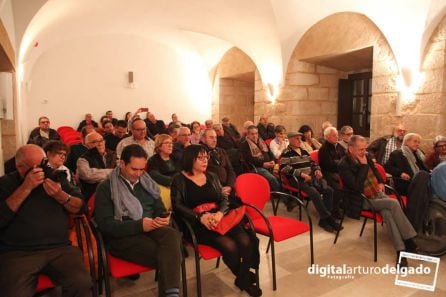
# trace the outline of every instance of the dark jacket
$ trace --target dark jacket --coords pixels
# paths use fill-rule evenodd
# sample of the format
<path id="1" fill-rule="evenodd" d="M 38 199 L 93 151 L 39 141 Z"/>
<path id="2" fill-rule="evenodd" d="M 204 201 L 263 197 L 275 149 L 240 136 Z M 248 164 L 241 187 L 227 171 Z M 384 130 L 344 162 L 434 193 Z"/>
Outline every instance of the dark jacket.
<path id="1" fill-rule="evenodd" d="M 382 137 L 378 138 L 369 144 L 367 148 L 367 152 L 372 155 L 377 162 L 383 165 L 382 160 L 384 156 L 385 152 L 385 148 L 389 139 L 393 136 L 391 135 L 387 135 Z"/>
<path id="2" fill-rule="evenodd" d="M 275 134 L 274 131 L 275 127 L 274 124 L 270 123 L 268 123 L 266 127 L 263 125 L 259 123 L 257 126 L 258 132 L 260 137 L 265 140 L 267 139 L 271 139 L 275 138 Z"/>
<path id="3" fill-rule="evenodd" d="M 176 217 L 183 217 L 194 225 L 198 220 L 197 212 L 196 214 L 189 206 L 190 202 L 189 200 L 194 198 L 189 197 L 188 193 L 186 189 L 186 177 L 181 173 L 177 173 L 179 174 L 175 175 L 171 187 L 171 192 L 172 208 L 175 213 Z M 207 181 L 211 183 L 212 186 L 219 195 L 220 196 L 219 209 L 221 211 L 225 214 L 229 211 L 229 204 L 228 200 L 224 198 L 221 192 L 221 185 L 217 176 L 213 173 L 207 172 L 206 175 Z"/>
<path id="4" fill-rule="evenodd" d="M 400 178 L 402 173 L 407 173 L 412 179 L 414 176 L 414 172 L 413 172 L 407 159 L 404 155 L 401 149 L 393 151 L 390 155 L 389 159 L 384 166 L 386 171 L 394 177 L 394 181 L 396 190 L 402 195 L 407 195 L 410 181 L 405 181 Z M 421 159 L 420 159 L 415 155 L 419 169 L 423 171 L 429 171 L 426 166 Z"/>
<path id="5" fill-rule="evenodd" d="M 384 183 L 382 178 L 379 172 L 376 168 L 372 159 L 367 155 L 367 160 L 368 164 L 361 164 L 355 160 L 353 160 L 349 155 L 345 155 L 339 163 L 339 173 L 343 183 L 343 185 L 346 190 L 358 193 L 358 195 L 351 193 L 346 193 L 344 196 L 344 204 L 345 210 L 347 215 L 353 218 L 359 219 L 362 206 L 362 199 L 359 193 L 362 193 L 364 188 L 364 183 L 367 177 L 369 168 L 373 169 L 373 172 L 379 183 Z"/>
<path id="6" fill-rule="evenodd" d="M 172 184 L 173 177 L 175 174 L 181 171 L 180 165 L 173 155 L 171 155 L 169 160 L 164 161 L 158 153 L 152 156 L 148 161 L 147 165 L 148 169 L 148 172 L 153 179 L 159 184 L 168 187 Z"/>
<path id="7" fill-rule="evenodd" d="M 280 159 L 280 171 L 287 176 L 290 181 L 293 175 L 299 180 L 301 181 L 305 180 L 299 175 L 303 172 L 309 171 L 309 174 L 313 174 L 315 170 L 320 170 L 320 167 L 311 160 L 310 155 L 306 150 L 301 149 L 301 156 L 289 145 L 282 153 Z"/>
<path id="8" fill-rule="evenodd" d="M 225 150 L 218 147 L 214 149 L 210 148 L 205 145 L 206 148 L 210 157 L 208 164 L 207 170 L 217 175 L 222 186 L 230 186 L 233 190 L 235 186 L 236 175 L 234 171 L 230 161 L 228 155 Z"/>
<path id="9" fill-rule="evenodd" d="M 81 132 L 82 128 L 86 126 L 87 124 L 86 120 L 84 120 L 80 122 L 78 127 L 77 130 L 79 132 Z M 97 122 L 96 122 L 92 120 L 90 124 L 95 128 L 98 128 L 98 126 Z"/>
<path id="10" fill-rule="evenodd" d="M 238 140 L 240 138 L 240 134 L 235 126 L 231 123 L 230 122 L 229 127 L 222 124 L 225 134 L 227 133 L 233 137 L 234 139 Z"/>
<path id="11" fill-rule="evenodd" d="M 157 122 L 153 123 L 147 119 L 143 120 L 145 121 L 147 128 L 151 135 L 155 136 L 158 134 L 167 134 L 167 130 L 165 124 L 162 120 L 157 120 L 155 121 Z"/>
<path id="12" fill-rule="evenodd" d="M 324 175 L 328 175 L 328 173 L 338 173 L 338 165 L 341 159 L 345 154 L 344 150 L 339 144 L 335 145 L 327 141 L 326 140 L 319 150 L 318 154 L 319 160 L 319 164 L 321 168 Z"/>
<path id="13" fill-rule="evenodd" d="M 89 167 L 92 168 L 104 169 L 109 168 L 114 168 L 115 163 L 111 154 L 106 154 L 106 160 L 105 164 L 102 157 L 99 153 L 96 148 L 89 149 L 84 155 L 80 156 L 85 159 L 89 163 Z M 91 196 L 96 190 L 96 188 L 99 183 L 90 183 L 85 181 L 81 179 L 80 182 L 83 196 L 88 200 Z"/>
<path id="14" fill-rule="evenodd" d="M 254 157 L 252 156 L 250 147 L 248 141 L 245 141 L 241 143 L 239 148 L 242 155 L 243 160 L 249 164 L 250 164 L 256 167 L 263 167 L 263 163 L 266 162 L 270 162 L 268 161 L 274 160 L 274 158 L 268 147 L 268 152 L 264 152 L 262 151 L 263 158 Z"/>
<path id="15" fill-rule="evenodd" d="M 65 162 L 65 166 L 67 166 L 71 171 L 76 172 L 77 166 L 77 161 L 79 157 L 80 157 L 88 151 L 88 148 L 82 143 L 78 143 L 80 144 L 75 144 L 71 146 L 70 147 L 70 151 Z"/>
<path id="16" fill-rule="evenodd" d="M 33 129 L 29 136 L 29 138 L 27 142 L 27 144 L 35 144 L 41 146 L 43 146 L 47 141 L 52 140 L 60 140 L 60 137 L 56 130 L 50 128 L 49 131 L 48 136 L 49 134 L 49 138 L 45 138 L 40 135 L 40 128 L 38 127 L 34 129 Z"/>

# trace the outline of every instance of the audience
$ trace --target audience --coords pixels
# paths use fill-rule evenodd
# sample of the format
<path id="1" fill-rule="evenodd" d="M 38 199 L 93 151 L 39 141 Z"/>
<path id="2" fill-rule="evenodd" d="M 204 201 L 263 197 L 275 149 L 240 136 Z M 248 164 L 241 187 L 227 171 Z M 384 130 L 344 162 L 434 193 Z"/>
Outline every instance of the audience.
<path id="1" fill-rule="evenodd" d="M 191 144 L 199 144 L 201 140 L 202 133 L 200 124 L 198 121 L 194 121 L 190 124 L 191 128 L 191 135 L 190 140 Z"/>
<path id="2" fill-rule="evenodd" d="M 176 160 L 182 160 L 183 153 L 186 147 L 190 145 L 191 145 L 190 139 L 191 135 L 190 131 L 188 127 L 180 127 L 179 129 L 178 136 L 173 146 L 173 156 L 174 156 Z"/>
<path id="3" fill-rule="evenodd" d="M 215 174 L 218 178 L 222 187 L 223 194 L 227 197 L 234 194 L 236 175 L 230 161 L 228 155 L 225 150 L 217 146 L 217 135 L 215 129 L 205 129 L 203 135 L 203 143 L 209 157 L 207 171 Z"/>
<path id="4" fill-rule="evenodd" d="M 342 195 L 340 189 L 339 181 L 340 183 L 338 165 L 341 159 L 345 154 L 343 149 L 338 143 L 338 132 L 335 127 L 329 126 L 324 131 L 324 136 L 325 140 L 319 150 L 318 154 L 319 160 L 319 164 L 322 170 L 323 175 L 327 181 L 329 186 L 334 189 L 333 206 L 333 215 L 336 217 L 340 217 L 339 210 L 339 206 L 341 199 Z"/>
<path id="5" fill-rule="evenodd" d="M 227 134 L 225 129 L 224 129 L 222 124 L 217 124 L 213 125 L 213 127 L 217 135 L 217 146 L 226 150 L 236 149 L 237 145 L 237 144 L 234 138 L 228 133 Z"/>
<path id="6" fill-rule="evenodd" d="M 259 135 L 263 140 L 269 139 L 273 139 L 275 137 L 274 130 L 274 124 L 270 123 L 268 123 L 268 117 L 264 116 L 261 116 L 258 123 L 257 127 Z"/>
<path id="7" fill-rule="evenodd" d="M 171 116 L 172 121 L 168 124 L 168 126 L 175 125 L 186 127 L 187 127 L 187 125 L 178 120 L 178 115 L 177 117 L 176 113 L 173 113 Z"/>
<path id="8" fill-rule="evenodd" d="M 333 127 L 333 124 L 329 121 L 324 121 L 321 126 L 321 131 L 320 138 L 318 140 L 319 143 L 323 144 L 325 141 L 326 140 L 324 134 L 325 129 L 329 127 Z"/>
<path id="9" fill-rule="evenodd" d="M 159 187 L 145 171 L 148 156 L 144 149 L 136 144 L 130 144 L 123 149 L 119 164 L 105 181 L 99 184 L 95 198 L 95 218 L 111 253 L 116 257 L 145 266 L 157 267 L 159 272 L 158 280 L 159 296 L 179 297 L 179 290 L 181 257 L 181 244 L 180 233 L 169 226 L 170 216 L 166 216 L 166 210 L 160 198 Z"/>
<path id="10" fill-rule="evenodd" d="M 42 147 L 47 141 L 52 140 L 60 140 L 60 137 L 56 130 L 50 128 L 50 121 L 48 117 L 44 116 L 43 116 L 38 119 L 38 122 L 39 126 L 31 131 L 27 144 L 35 144 Z"/>
<path id="11" fill-rule="evenodd" d="M 430 153 L 426 158 L 425 163 L 428 168 L 428 169 L 432 170 L 433 169 L 439 164 L 444 161 L 446 161 L 446 137 L 442 136 L 438 136 L 434 138 L 433 147 L 433 152 Z"/>
<path id="12" fill-rule="evenodd" d="M 92 132 L 94 131 L 93 126 L 86 126 L 81 130 L 81 134 L 82 142 L 77 144 L 72 145 L 71 144 L 69 153 L 65 162 L 65 164 L 72 172 L 76 173 L 77 167 L 77 162 L 78 158 L 88 151 L 88 147 L 86 145 L 86 136 Z"/>
<path id="13" fill-rule="evenodd" d="M 114 133 L 104 135 L 105 145 L 106 143 L 106 149 L 112 152 L 115 152 L 118 144 L 121 140 L 128 136 L 127 131 L 127 123 L 123 120 L 118 120 L 117 124 L 116 125 L 113 130 L 114 130 Z"/>
<path id="14" fill-rule="evenodd" d="M 52 140 L 47 142 L 43 148 L 45 153 L 47 156 L 47 162 L 48 160 L 47 166 L 55 170 L 62 171 L 66 174 L 62 175 L 67 179 L 67 181 L 71 183 L 76 184 L 72 173 L 69 168 L 64 165 L 64 160 L 65 162 L 69 150 L 68 146 L 59 141 Z"/>
<path id="15" fill-rule="evenodd" d="M 85 116 L 85 119 L 80 122 L 78 127 L 77 130 L 79 132 L 81 132 L 82 128 L 86 126 L 90 126 L 90 125 L 94 127 L 94 128 L 98 128 L 98 124 L 93 119 L 92 121 L 92 117 L 91 113 L 87 113 Z"/>
<path id="16" fill-rule="evenodd" d="M 173 150 L 173 143 L 172 139 L 169 135 L 165 134 L 159 134 L 155 140 L 155 153 L 148 161 L 148 172 L 152 179 L 160 185 L 162 185 L 166 187 L 170 187 L 174 175 L 180 171 L 180 160 L 176 160 L 172 154 Z"/>
<path id="17" fill-rule="evenodd" d="M 275 138 L 270 142 L 269 147 L 271 152 L 276 160 L 281 156 L 283 150 L 289 145 L 289 141 L 286 137 L 286 131 L 285 127 L 281 125 L 277 125 L 274 130 L 275 134 Z"/>
<path id="18" fill-rule="evenodd" d="M 0 281 L 1 295 L 5 297 L 28 296 L 34 296 L 38 276 L 44 273 L 60 287 L 63 295 L 83 297 L 91 296 L 92 281 L 83 263 L 82 254 L 78 248 L 71 246 L 68 238 L 69 224 L 69 215 L 78 213 L 82 207 L 82 196 L 79 190 L 64 179 L 59 182 L 54 181 L 46 177 L 40 165 L 45 156 L 43 149 L 33 144 L 28 144 L 18 149 L 16 153 L 16 171 L 0 178 Z"/>
<path id="19" fill-rule="evenodd" d="M 319 226 L 329 232 L 337 231 L 340 227 L 331 214 L 333 203 L 333 190 L 326 184 L 319 166 L 312 161 L 308 152 L 301 148 L 301 142 L 302 133 L 298 132 L 288 132 L 289 144 L 282 153 L 280 160 L 280 172 L 286 176 L 292 186 L 299 189 L 307 194 L 309 199 L 313 201 L 314 205 L 320 216 Z M 298 204 L 293 200 L 288 200 L 287 207 L 289 211 Z"/>
<path id="20" fill-rule="evenodd" d="M 172 124 L 174 125 L 170 125 L 167 130 L 167 134 L 172 137 L 173 142 L 175 143 L 177 141 L 178 133 L 179 135 L 179 130 L 181 126 L 176 124 Z"/>
<path id="21" fill-rule="evenodd" d="M 235 281 L 235 285 L 242 290 L 246 291 L 250 296 L 262 296 L 262 291 L 256 286 L 257 278 L 255 274 L 249 270 L 258 265 L 258 241 L 254 234 L 247 230 L 243 221 L 237 224 L 224 235 L 221 235 L 213 230 L 223 217 L 226 214 L 231 210 L 227 199 L 225 199 L 221 186 L 217 177 L 213 174 L 206 171 L 209 157 L 204 147 L 199 145 L 191 145 L 184 151 L 183 170 L 181 174 L 176 175 L 172 184 L 172 197 L 173 209 L 176 215 L 182 217 L 190 222 L 193 227 L 199 243 L 209 245 L 218 250 L 223 256 L 223 260 L 236 277 Z M 216 206 L 209 211 L 199 212 L 195 212 L 193 209 L 205 203 L 214 203 Z"/>
<path id="22" fill-rule="evenodd" d="M 432 170 L 431 184 L 434 196 L 444 201 L 446 201 L 446 162 L 442 162 Z"/>
<path id="23" fill-rule="evenodd" d="M 166 134 L 167 132 L 164 121 L 161 120 L 157 120 L 154 114 L 150 112 L 147 112 L 146 119 L 144 120 L 146 124 L 148 131 L 154 138 L 159 134 Z"/>
<path id="24" fill-rule="evenodd" d="M 397 264 L 399 260 L 399 252 L 404 251 L 416 253 L 417 247 L 413 239 L 417 234 L 401 208 L 397 200 L 388 198 L 384 192 L 384 183 L 378 171 L 375 167 L 373 161 L 366 153 L 367 142 L 365 138 L 356 134 L 351 138 L 348 149 L 348 154 L 343 157 L 339 165 L 339 171 L 345 187 L 350 190 L 362 193 L 367 197 L 368 203 L 363 203 L 360 196 L 353 195 L 349 195 L 347 213 L 358 219 L 362 208 L 369 209 L 369 203 L 373 206 L 375 210 L 379 212 L 389 229 L 393 244 L 397 252 Z M 400 266 L 407 266 L 407 258 L 402 258 Z"/>
<path id="25" fill-rule="evenodd" d="M 125 147 L 131 144 L 139 144 L 146 152 L 149 158 L 154 154 L 154 148 L 155 144 L 153 140 L 147 137 L 147 129 L 144 120 L 138 118 L 133 120 L 131 124 L 131 131 L 132 135 L 124 138 L 117 144 L 116 150 L 117 158 L 119 159 L 122 152 Z"/>
<path id="26" fill-rule="evenodd" d="M 103 123 L 103 127 L 102 134 L 105 138 L 106 135 L 113 135 L 114 133 L 114 126 L 111 121 L 107 120 L 104 120 Z"/>
<path id="27" fill-rule="evenodd" d="M 213 125 L 213 120 L 209 119 L 210 120 L 206 120 L 205 123 L 205 128 L 208 129 L 212 129 L 214 124 Z"/>
<path id="28" fill-rule="evenodd" d="M 404 136 L 406 131 L 403 125 L 399 124 L 393 128 L 393 135 L 389 135 L 381 137 L 377 139 L 370 144 L 367 149 L 368 152 L 373 155 L 375 160 L 379 163 L 383 165 L 386 163 L 389 158 L 391 153 L 395 150 L 400 149 L 403 141 Z"/>
<path id="29" fill-rule="evenodd" d="M 108 110 L 105 115 L 107 116 L 108 120 L 112 122 L 113 126 L 116 126 L 118 120 L 115 118 L 113 118 L 113 112 L 110 110 Z"/>
<path id="30" fill-rule="evenodd" d="M 348 149 L 348 144 L 350 140 L 354 133 L 353 128 L 350 126 L 347 125 L 342 127 L 341 128 L 339 132 L 340 132 L 340 138 L 338 142 L 339 145 L 343 148 L 346 153 Z"/>
<path id="31" fill-rule="evenodd" d="M 235 140 L 239 140 L 241 136 L 236 126 L 231 123 L 229 117 L 224 117 L 222 120 L 223 129 L 226 131 L 224 132 L 232 136 Z"/>
<path id="32" fill-rule="evenodd" d="M 281 187 L 279 182 L 277 178 L 271 173 L 273 169 L 276 164 L 274 160 L 274 157 L 263 139 L 259 137 L 258 128 L 253 125 L 248 127 L 247 132 L 246 140 L 240 146 L 240 151 L 243 159 L 248 165 L 253 167 L 253 171 L 261 175 L 267 179 L 270 185 L 271 191 L 280 191 Z"/>
<path id="33" fill-rule="evenodd" d="M 100 134 L 96 132 L 92 132 L 86 136 L 86 146 L 88 147 L 88 151 L 81 156 L 77 161 L 77 174 L 79 178 L 83 195 L 87 201 L 96 190 L 97 185 L 101 182 L 106 179 L 112 170 L 116 165 L 116 160 L 114 160 L 113 155 L 106 152 L 104 140 Z"/>
<path id="34" fill-rule="evenodd" d="M 386 172 L 392 175 L 396 190 L 402 195 L 407 195 L 409 186 L 413 178 L 420 170 L 430 172 L 424 162 L 425 157 L 423 153 L 419 148 L 421 140 L 421 135 L 414 133 L 409 133 L 404 136 L 401 148 L 393 151 L 390 155 L 388 160 L 384 165 Z"/>
<path id="35" fill-rule="evenodd" d="M 298 132 L 299 132 L 303 134 L 302 139 L 302 143 L 301 148 L 310 153 L 313 151 L 318 150 L 321 146 L 321 144 L 318 140 L 314 138 L 314 134 L 313 131 L 310 126 L 306 125 L 302 125 L 299 129 Z"/>

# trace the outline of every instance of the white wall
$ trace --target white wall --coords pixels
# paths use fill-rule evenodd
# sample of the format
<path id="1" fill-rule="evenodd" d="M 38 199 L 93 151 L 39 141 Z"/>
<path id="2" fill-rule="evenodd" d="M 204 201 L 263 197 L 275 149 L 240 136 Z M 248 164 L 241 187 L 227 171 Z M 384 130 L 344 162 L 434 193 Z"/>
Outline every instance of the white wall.
<path id="1" fill-rule="evenodd" d="M 115 117 L 120 118 L 128 111 L 135 111 L 138 107 L 147 106 L 160 119 L 170 122 L 170 114 L 176 112 L 181 120 L 187 122 L 194 120 L 203 121 L 211 116 L 211 87 L 207 71 L 203 62 L 197 55 L 189 51 L 180 51 L 149 39 L 128 35 L 101 35 L 89 36 L 64 42 L 47 51 L 39 57 L 29 73 L 25 73 L 22 89 L 25 117 L 29 123 L 22 123 L 22 134 L 27 135 L 32 128 L 36 126 L 38 117 L 46 114 L 51 120 L 51 127 L 66 125 L 76 126 L 87 112 L 91 112 L 97 121 L 109 108 L 114 111 Z M 133 71 L 136 89 L 128 88 L 127 77 L 128 71 Z"/>

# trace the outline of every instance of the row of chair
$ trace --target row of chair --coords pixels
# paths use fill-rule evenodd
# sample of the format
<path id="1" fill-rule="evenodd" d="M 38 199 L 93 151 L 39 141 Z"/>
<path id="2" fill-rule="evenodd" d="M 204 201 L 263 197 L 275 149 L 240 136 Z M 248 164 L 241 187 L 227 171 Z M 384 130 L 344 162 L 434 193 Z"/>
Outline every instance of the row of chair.
<path id="1" fill-rule="evenodd" d="M 82 142 L 81 133 L 77 131 L 73 128 L 69 126 L 62 126 L 57 129 L 58 133 L 63 143 L 64 143 L 69 146 L 75 144 L 81 143 Z"/>

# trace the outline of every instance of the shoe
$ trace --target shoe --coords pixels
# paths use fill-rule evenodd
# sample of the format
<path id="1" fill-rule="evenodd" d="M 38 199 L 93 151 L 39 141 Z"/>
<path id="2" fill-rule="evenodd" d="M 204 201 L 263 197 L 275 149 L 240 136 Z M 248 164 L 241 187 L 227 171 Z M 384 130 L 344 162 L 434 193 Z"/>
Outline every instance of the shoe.
<path id="1" fill-rule="evenodd" d="M 336 220 L 341 220 L 342 218 L 342 216 L 340 212 L 338 211 L 332 213 L 332 218 L 334 218 Z"/>
<path id="2" fill-rule="evenodd" d="M 331 224 L 328 223 L 327 219 L 320 219 L 319 223 L 318 225 L 326 231 L 331 233 L 335 231 L 331 225 Z"/>
<path id="3" fill-rule="evenodd" d="M 288 200 L 285 204 L 286 204 L 287 211 L 290 212 L 298 205 L 298 202 L 292 199 Z"/>
<path id="4" fill-rule="evenodd" d="M 254 284 L 246 284 L 246 282 L 241 281 L 240 278 L 236 278 L 235 282 L 234 283 L 241 291 L 245 291 L 249 296 L 257 297 L 262 296 L 262 290 L 259 288 Z"/>
<path id="5" fill-rule="evenodd" d="M 255 273 L 251 271 L 249 271 L 247 275 L 247 279 L 250 284 L 256 284 L 257 282 L 257 278 Z"/>
<path id="6" fill-rule="evenodd" d="M 406 268 L 408 267 L 408 263 L 407 258 L 403 257 L 404 258 L 399 259 L 400 253 L 400 251 L 397 252 L 396 267 L 399 268 L 397 267 L 401 268 L 406 267 Z"/>
<path id="7" fill-rule="evenodd" d="M 138 280 L 140 278 L 140 274 L 135 274 L 131 275 L 124 277 L 126 279 L 134 281 Z"/>
<path id="8" fill-rule="evenodd" d="M 419 253 L 418 248 L 413 238 L 406 240 L 404 240 L 405 246 L 406 247 L 405 251 L 412 253 Z"/>
<path id="9" fill-rule="evenodd" d="M 343 229 L 344 227 L 342 226 L 338 223 L 337 223 L 333 217 L 328 217 L 326 220 L 329 225 L 335 230 L 333 231 L 339 231 Z"/>

